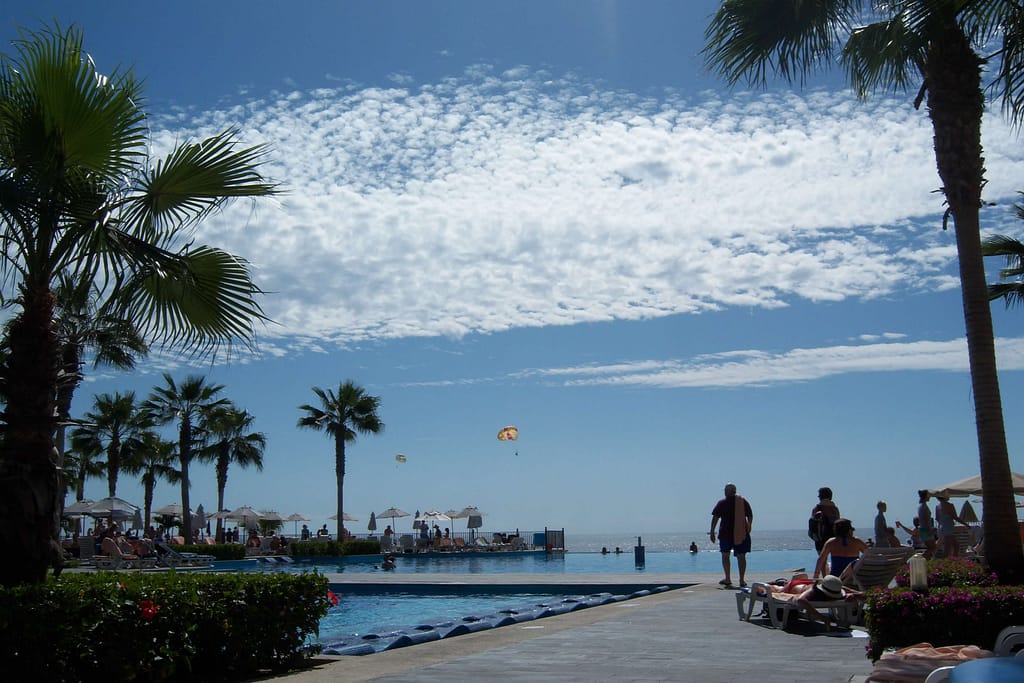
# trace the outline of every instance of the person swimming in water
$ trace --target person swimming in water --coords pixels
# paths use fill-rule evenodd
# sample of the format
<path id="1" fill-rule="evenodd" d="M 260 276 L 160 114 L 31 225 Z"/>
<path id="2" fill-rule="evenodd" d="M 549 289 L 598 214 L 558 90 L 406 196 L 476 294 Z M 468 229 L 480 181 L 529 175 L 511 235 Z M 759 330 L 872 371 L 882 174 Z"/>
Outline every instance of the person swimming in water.
<path id="1" fill-rule="evenodd" d="M 699 548 L 695 542 L 691 542 L 689 549 L 690 553 L 695 553 L 699 552 Z"/>

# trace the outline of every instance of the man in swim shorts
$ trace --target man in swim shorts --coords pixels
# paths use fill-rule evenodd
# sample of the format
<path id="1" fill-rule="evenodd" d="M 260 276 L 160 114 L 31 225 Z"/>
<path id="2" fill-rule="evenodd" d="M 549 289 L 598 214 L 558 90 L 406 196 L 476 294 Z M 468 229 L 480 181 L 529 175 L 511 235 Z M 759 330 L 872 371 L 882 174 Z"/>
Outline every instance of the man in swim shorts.
<path id="1" fill-rule="evenodd" d="M 725 497 L 717 502 L 712 512 L 711 528 L 709 535 L 712 542 L 716 541 L 716 528 L 720 519 L 722 523 L 718 537 L 719 547 L 722 554 L 722 564 L 725 578 L 719 582 L 722 586 L 731 587 L 731 563 L 729 555 L 730 550 L 736 556 L 739 572 L 740 586 L 745 588 L 746 555 L 751 549 L 750 531 L 752 527 L 753 514 L 749 503 L 742 497 L 737 495 L 735 483 L 727 483 L 724 489 Z"/>

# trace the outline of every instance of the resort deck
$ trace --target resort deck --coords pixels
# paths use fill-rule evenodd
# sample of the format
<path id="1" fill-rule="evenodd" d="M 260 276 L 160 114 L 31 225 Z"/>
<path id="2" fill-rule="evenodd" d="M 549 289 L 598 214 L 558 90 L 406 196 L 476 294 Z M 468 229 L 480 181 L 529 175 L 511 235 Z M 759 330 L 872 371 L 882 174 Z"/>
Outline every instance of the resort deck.
<path id="1" fill-rule="evenodd" d="M 719 590 L 717 574 L 539 575 L 535 574 L 487 575 L 329 574 L 330 583 L 571 586 L 584 593 L 588 586 L 693 584 L 684 588 L 515 625 L 360 657 L 318 657 L 313 669 L 276 678 L 293 683 L 378 681 L 439 682 L 494 680 L 549 681 L 684 681 L 725 683 L 733 681 L 843 683 L 861 680 L 872 670 L 865 653 L 866 637 L 826 635 L 821 625 L 800 620 L 789 632 L 773 629 L 756 619 L 749 623 L 737 619 L 734 590 Z M 752 575 L 754 580 L 770 580 L 776 577 Z"/>

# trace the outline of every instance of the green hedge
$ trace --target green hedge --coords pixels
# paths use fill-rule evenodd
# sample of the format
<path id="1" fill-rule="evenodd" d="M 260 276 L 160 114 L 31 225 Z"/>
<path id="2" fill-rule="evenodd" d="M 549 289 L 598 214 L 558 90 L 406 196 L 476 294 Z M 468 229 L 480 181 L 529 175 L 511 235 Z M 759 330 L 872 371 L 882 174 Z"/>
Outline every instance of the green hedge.
<path id="1" fill-rule="evenodd" d="M 336 557 L 348 555 L 367 555 L 380 554 L 380 544 L 378 540 L 360 539 L 358 540 L 340 542 L 336 541 L 313 540 L 307 541 L 295 541 L 288 544 L 288 552 L 295 557 Z"/>
<path id="2" fill-rule="evenodd" d="M 220 574 L 174 572 L 151 574 L 125 572 L 68 574 L 41 584 L 0 589 L 0 658 L 5 670 L 31 672 L 33 681 L 85 682 L 238 680 L 266 671 L 281 672 L 295 667 L 320 648 L 306 646 L 307 637 L 318 634 L 319 622 L 330 605 L 326 578 L 316 573 Z"/>
<path id="3" fill-rule="evenodd" d="M 930 560 L 927 564 L 927 584 L 930 588 L 956 586 L 962 587 L 971 586 L 994 586 L 998 584 L 998 576 L 984 565 L 975 560 L 962 558 L 950 558 L 938 560 Z M 909 587 L 909 569 L 905 565 L 894 578 L 898 587 Z"/>
<path id="4" fill-rule="evenodd" d="M 217 544 L 213 545 L 205 544 L 187 544 L 179 546 L 177 545 L 169 546 L 179 552 L 190 552 L 199 554 L 212 555 L 217 561 L 230 560 L 238 560 L 245 559 L 246 555 L 246 549 L 244 545 L 238 544 Z"/>
<path id="5" fill-rule="evenodd" d="M 866 622 L 869 634 L 868 657 L 876 661 L 888 647 L 898 648 L 926 641 L 936 647 L 969 643 L 988 649 L 992 649 L 997 634 L 1006 626 L 1024 624 L 1024 586 L 944 586 L 917 592 L 904 588 L 868 591 L 866 599 Z"/>

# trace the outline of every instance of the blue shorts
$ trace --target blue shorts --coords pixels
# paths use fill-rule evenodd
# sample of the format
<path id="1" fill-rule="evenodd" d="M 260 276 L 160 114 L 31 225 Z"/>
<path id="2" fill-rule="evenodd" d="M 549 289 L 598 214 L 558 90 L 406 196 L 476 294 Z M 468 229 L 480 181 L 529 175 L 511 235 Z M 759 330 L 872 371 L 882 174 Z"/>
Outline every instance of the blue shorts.
<path id="1" fill-rule="evenodd" d="M 751 551 L 751 536 L 748 534 L 746 538 L 742 543 L 735 545 L 731 539 L 726 539 L 719 537 L 720 552 L 727 553 L 731 551 L 736 555 L 740 555 L 748 553 Z"/>

